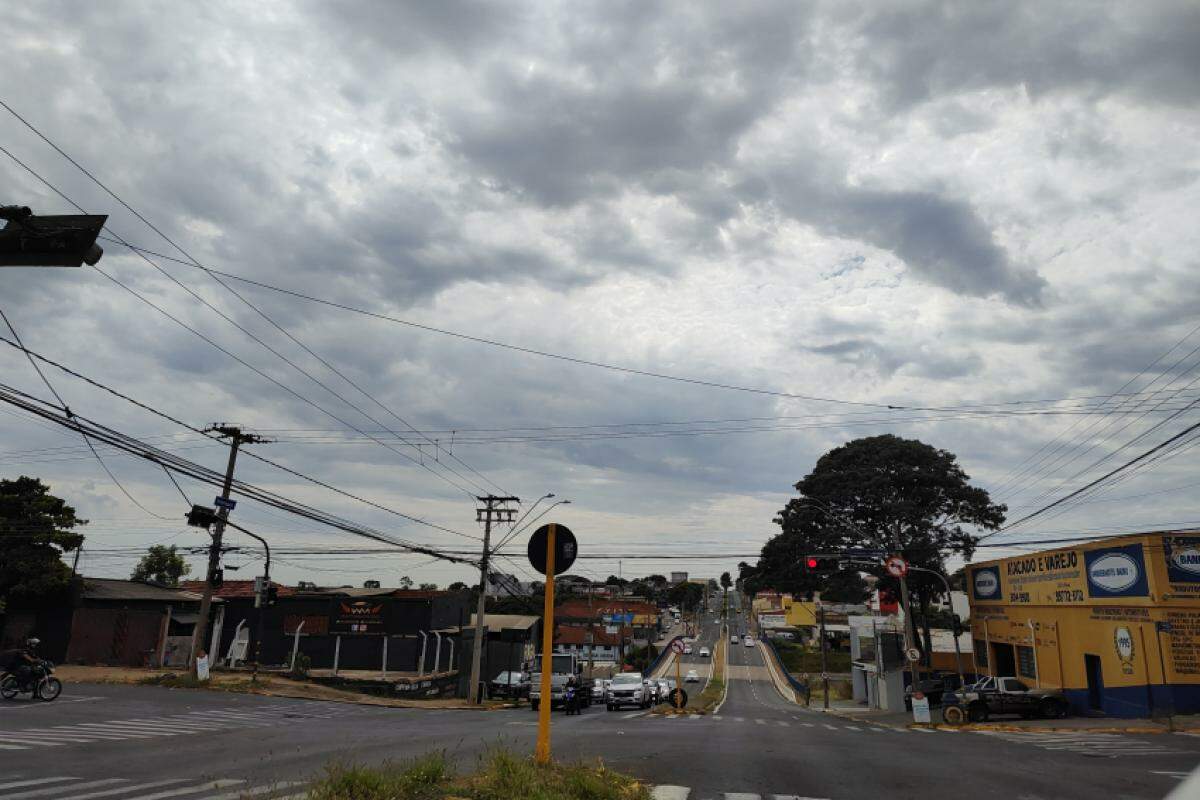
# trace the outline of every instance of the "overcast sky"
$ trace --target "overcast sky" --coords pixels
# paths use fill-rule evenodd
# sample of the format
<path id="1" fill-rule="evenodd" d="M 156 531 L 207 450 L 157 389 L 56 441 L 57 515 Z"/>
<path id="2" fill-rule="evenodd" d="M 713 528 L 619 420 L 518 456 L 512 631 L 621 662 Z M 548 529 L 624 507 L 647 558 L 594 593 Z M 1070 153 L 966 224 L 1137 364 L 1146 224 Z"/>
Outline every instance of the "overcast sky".
<path id="1" fill-rule="evenodd" d="M 256 374 L 94 270 L 0 269 L 0 304 L 30 347 L 195 425 L 229 419 L 278 440 L 257 449 L 278 462 L 387 506 L 475 537 L 481 533 L 463 476 L 492 489 L 452 455 L 528 502 L 550 491 L 573 502 L 552 513 L 576 532 L 583 553 L 654 553 L 675 558 L 624 563 L 625 575 L 677 569 L 715 576 L 738 561 L 688 561 L 696 552 L 754 553 L 776 529 L 770 520 L 823 451 L 856 437 L 891 432 L 953 451 L 972 478 L 1012 507 L 1011 520 L 1083 484 L 1197 421 L 1187 412 L 1089 470 L 1089 466 L 1197 395 L 1200 334 L 1171 349 L 1199 323 L 1200 9 L 1195 3 L 468 3 L 24 3 L 7 8 L 5 101 L 201 263 L 246 277 L 425 325 L 628 368 L 856 403 L 936 407 L 1093 397 L 1097 400 L 1005 406 L 1009 410 L 1079 410 L 1122 388 L 1164 390 L 1129 415 L 965 415 L 960 412 L 900 412 L 670 382 L 499 349 L 231 283 L 310 353 L 201 271 L 153 256 L 152 261 L 313 377 L 304 376 L 120 245 L 106 243 L 101 269 L 277 382 Z M 187 506 L 159 469 L 112 454 L 105 461 L 149 514 L 126 499 L 74 435 L 18 416 L 0 407 L 2 475 L 38 475 L 90 520 L 81 570 L 92 575 L 126 576 L 136 558 L 103 550 L 205 542 L 177 521 Z M 1014 529 L 1012 542 L 1081 531 L 1146 529 L 1196 521 L 1197 454 L 1184 450 L 1066 513 Z M 0 144 L 89 211 L 110 214 L 110 232 L 153 251 L 184 257 L 7 112 L 0 110 Z M 221 470 L 225 451 L 51 369 L 47 374 L 74 411 Z M 468 569 L 402 554 L 342 561 L 280 558 L 278 578 L 330 583 L 470 580 Z M 237 476 L 406 539 L 440 547 L 478 548 L 478 541 L 412 524 L 244 459 Z M 367 544 L 246 502 L 233 515 L 281 547 Z M 0 201 L 63 214 L 70 205 L 0 153 Z M 17 351 L 0 347 L 3 381 L 44 398 L 49 393 Z M 398 417 L 425 431 L 438 447 L 380 446 L 344 424 L 384 437 L 404 428 Z M 754 422 L 583 429 L 570 426 L 750 419 Z M 229 577 L 251 577 L 258 564 L 233 553 Z M 575 572 L 603 578 L 619 565 L 590 559 Z M 213 489 L 183 481 L 189 499 L 209 503 Z M 327 368 L 312 352 L 371 394 L 372 401 Z M 582 438 L 615 430 L 656 436 Z M 511 551 L 524 570 L 524 534 Z"/>

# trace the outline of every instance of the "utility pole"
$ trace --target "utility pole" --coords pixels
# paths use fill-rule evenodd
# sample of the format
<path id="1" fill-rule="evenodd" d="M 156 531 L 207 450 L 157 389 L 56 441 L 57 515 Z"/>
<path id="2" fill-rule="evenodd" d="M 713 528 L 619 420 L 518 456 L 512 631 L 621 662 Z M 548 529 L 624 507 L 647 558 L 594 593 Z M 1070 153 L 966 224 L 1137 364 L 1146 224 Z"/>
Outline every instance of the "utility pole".
<path id="1" fill-rule="evenodd" d="M 911 612 L 909 595 L 907 585 L 907 579 L 902 575 L 899 579 L 900 587 L 900 600 L 905 620 L 905 641 L 906 659 L 908 651 L 916 647 L 916 636 L 913 616 Z M 899 532 L 900 524 L 898 521 L 893 532 L 893 545 L 897 555 L 903 557 Z M 914 690 L 918 685 L 919 672 L 918 667 L 919 661 L 910 661 Z"/>
<path id="2" fill-rule="evenodd" d="M 827 644 L 825 622 L 825 611 L 823 601 L 818 601 L 819 625 L 821 665 L 823 688 L 823 704 L 824 710 L 828 710 L 830 706 L 829 697 L 829 682 L 827 668 Z"/>
<path id="3" fill-rule="evenodd" d="M 481 662 L 486 630 L 485 615 L 488 568 L 490 556 L 490 537 L 493 521 L 512 521 L 517 510 L 501 507 L 508 502 L 520 502 L 519 498 L 511 496 L 502 497 L 490 495 L 475 498 L 486 506 L 477 510 L 477 521 L 485 522 L 485 532 L 480 567 L 479 597 L 478 597 L 468 697 L 473 704 L 482 702 L 482 695 L 480 683 Z"/>
<path id="4" fill-rule="evenodd" d="M 243 433 L 239 427 L 227 424 L 213 424 L 205 432 L 215 432 L 230 440 L 230 451 L 217 514 L 217 520 L 212 534 L 205 583 L 198 617 L 192 642 L 190 661 L 193 676 L 196 676 L 196 660 L 199 651 L 204 649 L 208 631 L 208 622 L 215 580 L 219 570 L 222 538 L 231 503 L 229 499 L 238 449 L 242 444 L 261 443 L 265 440 L 255 435 Z"/>

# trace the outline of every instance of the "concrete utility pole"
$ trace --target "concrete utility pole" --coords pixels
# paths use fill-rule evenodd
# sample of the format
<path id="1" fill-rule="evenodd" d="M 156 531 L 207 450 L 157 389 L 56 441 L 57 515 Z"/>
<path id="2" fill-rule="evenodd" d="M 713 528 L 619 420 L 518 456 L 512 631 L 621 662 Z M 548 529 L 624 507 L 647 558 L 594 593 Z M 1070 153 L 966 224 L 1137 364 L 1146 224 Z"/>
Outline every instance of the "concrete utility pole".
<path id="1" fill-rule="evenodd" d="M 823 601 L 818 601 L 819 626 L 821 665 L 824 698 L 823 707 L 826 711 L 830 708 L 829 695 L 829 681 L 827 667 L 827 643 L 825 623 L 825 613 Z"/>
<path id="2" fill-rule="evenodd" d="M 202 596 L 200 609 L 193 637 L 189 662 L 191 666 L 192 676 L 196 677 L 196 659 L 199 651 L 204 649 L 208 631 L 208 619 L 210 611 L 215 579 L 219 569 L 222 537 L 229 512 L 228 504 L 219 503 L 215 527 L 212 533 L 205 584 Z M 230 494 L 237 454 L 241 445 L 248 443 L 261 443 L 265 440 L 255 435 L 243 433 L 239 427 L 225 424 L 217 424 L 209 427 L 206 431 L 219 433 L 222 438 L 228 437 L 230 441 L 230 450 L 225 477 L 222 488 L 221 501 L 228 501 Z"/>
<path id="3" fill-rule="evenodd" d="M 906 659 L 908 650 L 915 648 L 916 644 L 916 636 L 913 616 L 911 612 L 909 596 L 906 577 L 902 576 L 899 578 L 900 588 L 900 600 L 905 619 L 905 639 Z M 893 545 L 897 555 L 903 556 L 899 530 L 900 525 L 897 521 L 893 534 Z M 919 678 L 918 661 L 910 661 L 911 668 L 913 673 L 913 685 L 915 690 Z"/>
<path id="4" fill-rule="evenodd" d="M 482 656 L 486 630 L 485 617 L 488 566 L 490 557 L 490 537 L 493 521 L 503 521 L 512 522 L 517 510 L 500 507 L 509 502 L 520 502 L 519 498 L 489 495 L 475 498 L 485 504 L 484 508 L 477 509 L 477 520 L 486 523 L 480 569 L 479 595 L 477 603 L 477 608 L 468 697 L 473 704 L 482 702 L 480 679 Z"/>

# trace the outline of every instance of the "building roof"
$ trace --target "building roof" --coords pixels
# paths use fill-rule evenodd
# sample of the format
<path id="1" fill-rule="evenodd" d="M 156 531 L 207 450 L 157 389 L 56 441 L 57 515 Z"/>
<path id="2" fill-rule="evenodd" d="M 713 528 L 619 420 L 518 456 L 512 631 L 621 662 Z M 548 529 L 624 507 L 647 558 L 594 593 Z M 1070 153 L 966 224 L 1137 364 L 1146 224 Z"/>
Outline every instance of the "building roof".
<path id="1" fill-rule="evenodd" d="M 213 596 L 225 599 L 254 598 L 254 580 L 224 580 L 221 587 L 214 590 Z M 201 593 L 205 585 L 204 581 L 195 580 L 180 582 L 180 588 L 192 592 Z M 273 581 L 270 584 L 276 588 L 280 597 L 290 596 L 296 593 L 296 589 Z"/>
<path id="2" fill-rule="evenodd" d="M 199 602 L 202 598 L 199 594 L 179 588 L 166 587 L 143 582 L 129 580 L 85 577 L 82 595 L 84 599 L 99 600 L 155 601 L 169 603 Z"/>
<path id="3" fill-rule="evenodd" d="M 662 613 L 658 607 L 651 603 L 641 601 L 627 600 L 593 599 L 592 601 L 584 600 L 573 600 L 562 603 L 556 611 L 556 615 L 562 617 L 589 618 L 595 618 L 615 613 L 630 613 L 640 615 L 657 615 Z"/>
<path id="4" fill-rule="evenodd" d="M 586 646 L 588 642 L 588 626 L 561 626 L 555 632 L 554 645 L 575 645 Z M 610 634 L 601 626 L 592 626 L 593 639 L 592 644 L 598 646 L 618 646 L 621 638 L 616 634 Z"/>
<path id="5" fill-rule="evenodd" d="M 540 616 L 507 614 L 485 614 L 485 622 L 489 633 L 498 632 L 506 629 L 513 630 L 529 630 L 541 620 Z M 469 626 L 474 628 L 476 615 L 472 614 L 470 619 Z"/>
<path id="6" fill-rule="evenodd" d="M 393 587 L 370 588 L 358 587 L 318 587 L 313 589 L 297 590 L 297 594 L 334 596 L 360 598 L 379 597 L 393 597 L 405 599 L 429 599 L 450 594 L 449 592 L 438 590 L 418 590 Z"/>

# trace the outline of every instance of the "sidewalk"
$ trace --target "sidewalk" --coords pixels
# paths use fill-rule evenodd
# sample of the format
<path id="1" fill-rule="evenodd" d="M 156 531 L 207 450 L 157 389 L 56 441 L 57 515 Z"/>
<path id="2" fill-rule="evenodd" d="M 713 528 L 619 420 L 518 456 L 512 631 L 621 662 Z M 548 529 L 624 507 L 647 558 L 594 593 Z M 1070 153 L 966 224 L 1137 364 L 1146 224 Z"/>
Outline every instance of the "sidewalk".
<path id="1" fill-rule="evenodd" d="M 850 701 L 832 701 L 829 713 L 848 719 L 890 727 L 932 727 L 953 730 L 1032 732 L 1145 733 L 1200 732 L 1200 716 L 1176 716 L 1171 727 L 1163 720 L 1092 717 L 1069 717 L 1062 719 L 1034 719 L 1008 718 L 957 726 L 946 725 L 941 720 L 941 708 L 931 708 L 932 723 L 928 725 L 915 723 L 911 712 L 896 712 L 869 708 Z M 814 703 L 809 709 L 818 712 L 824 711 L 819 703 Z"/>

